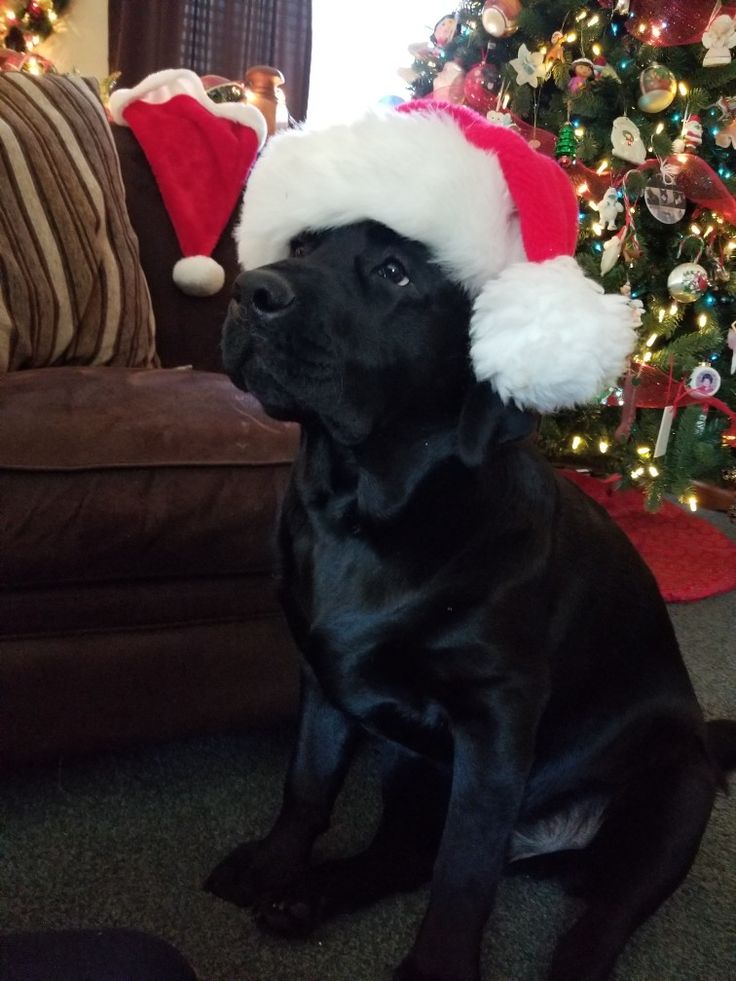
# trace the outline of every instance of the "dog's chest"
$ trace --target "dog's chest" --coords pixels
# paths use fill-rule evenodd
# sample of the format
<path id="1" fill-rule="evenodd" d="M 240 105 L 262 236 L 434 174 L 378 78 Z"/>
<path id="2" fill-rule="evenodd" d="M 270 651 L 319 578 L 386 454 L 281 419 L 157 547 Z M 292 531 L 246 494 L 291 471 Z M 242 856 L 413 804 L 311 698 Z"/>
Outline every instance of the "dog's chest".
<path id="1" fill-rule="evenodd" d="M 435 694 L 427 648 L 429 638 L 436 639 L 436 598 L 429 587 L 409 584 L 400 556 L 379 554 L 358 533 L 346 541 L 343 536 L 303 530 L 288 541 L 290 571 L 284 584 L 288 607 L 298 622 L 296 632 L 304 656 L 328 696 L 369 729 L 421 751 L 444 757 L 449 750 L 446 717 Z"/>

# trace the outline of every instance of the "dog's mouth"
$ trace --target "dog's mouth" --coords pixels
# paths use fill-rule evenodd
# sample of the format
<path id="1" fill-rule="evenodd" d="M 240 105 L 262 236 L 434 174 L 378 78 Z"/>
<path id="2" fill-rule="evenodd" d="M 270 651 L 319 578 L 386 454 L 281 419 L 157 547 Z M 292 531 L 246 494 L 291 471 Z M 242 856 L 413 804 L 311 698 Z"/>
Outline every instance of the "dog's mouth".
<path id="1" fill-rule="evenodd" d="M 299 421 L 306 415 L 318 412 L 320 403 L 336 402 L 334 358 L 327 345 L 301 334 L 262 322 L 260 318 L 243 314 L 242 308 L 233 304 L 224 325 L 221 344 L 222 362 L 225 371 L 236 386 L 255 395 L 269 414 Z"/>

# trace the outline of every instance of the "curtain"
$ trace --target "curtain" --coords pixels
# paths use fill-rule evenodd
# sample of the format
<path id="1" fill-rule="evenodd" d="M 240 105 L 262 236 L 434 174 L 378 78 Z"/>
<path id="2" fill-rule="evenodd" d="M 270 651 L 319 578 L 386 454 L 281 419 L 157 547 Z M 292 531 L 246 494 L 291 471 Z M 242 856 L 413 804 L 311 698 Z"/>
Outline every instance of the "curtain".
<path id="1" fill-rule="evenodd" d="M 109 0 L 109 49 L 110 71 L 121 71 L 120 86 L 132 86 L 152 72 L 165 68 L 186 67 L 200 74 L 217 74 L 232 79 L 242 79 L 247 68 L 262 64 L 272 65 L 282 71 L 287 81 L 283 87 L 290 114 L 299 121 L 306 115 L 311 55 L 312 0 Z"/>

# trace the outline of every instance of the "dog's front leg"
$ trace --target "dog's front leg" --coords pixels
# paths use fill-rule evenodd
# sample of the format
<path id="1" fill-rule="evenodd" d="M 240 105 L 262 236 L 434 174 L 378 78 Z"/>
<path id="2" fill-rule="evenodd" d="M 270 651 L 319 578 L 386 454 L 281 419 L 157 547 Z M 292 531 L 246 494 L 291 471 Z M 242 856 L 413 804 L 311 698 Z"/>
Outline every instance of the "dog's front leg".
<path id="1" fill-rule="evenodd" d="M 297 742 L 288 771 L 281 810 L 271 830 L 264 839 L 240 845 L 215 868 L 204 887 L 216 895 L 239 906 L 248 906 L 289 882 L 307 868 L 315 839 L 328 828 L 333 805 L 346 774 L 357 736 L 357 727 L 348 717 L 326 699 L 310 668 L 302 672 L 300 719 Z"/>
<path id="2" fill-rule="evenodd" d="M 503 686 L 476 700 L 453 718 L 451 725 L 454 743 L 452 788 L 446 822 L 434 871 L 428 908 L 411 952 L 394 974 L 394 981 L 480 981 L 480 953 L 483 930 L 491 908 L 504 861 L 508 840 L 516 821 L 533 755 L 535 733 L 541 709 L 538 699 L 525 690 Z"/>

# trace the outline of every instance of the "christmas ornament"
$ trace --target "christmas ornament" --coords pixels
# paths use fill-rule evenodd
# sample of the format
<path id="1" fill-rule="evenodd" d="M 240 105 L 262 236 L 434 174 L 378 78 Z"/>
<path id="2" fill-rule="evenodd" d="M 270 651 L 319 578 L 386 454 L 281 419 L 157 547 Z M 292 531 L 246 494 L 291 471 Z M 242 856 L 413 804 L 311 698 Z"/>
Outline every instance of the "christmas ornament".
<path id="1" fill-rule="evenodd" d="M 551 45 L 546 55 L 546 61 L 551 62 L 557 60 L 564 61 L 564 51 L 563 44 L 565 36 L 561 31 L 555 31 L 551 37 Z"/>
<path id="2" fill-rule="evenodd" d="M 736 321 L 734 321 L 729 329 L 727 336 L 727 346 L 732 352 L 732 357 L 730 371 L 732 375 L 736 373 Z"/>
<path id="3" fill-rule="evenodd" d="M 689 394 L 698 397 L 707 397 L 714 396 L 720 388 L 721 382 L 721 377 L 717 370 L 711 366 L 704 363 L 695 368 L 692 372 L 689 378 L 688 383 Z"/>
<path id="4" fill-rule="evenodd" d="M 624 240 L 627 230 L 625 226 L 614 236 L 604 243 L 600 267 L 601 275 L 605 275 L 612 270 L 620 258 Z"/>
<path id="5" fill-rule="evenodd" d="M 443 17 L 436 23 L 430 39 L 437 47 L 441 49 L 447 46 L 455 37 L 458 31 L 459 24 L 457 18 L 452 14 L 448 14 Z"/>
<path id="6" fill-rule="evenodd" d="M 519 129 L 510 112 L 495 109 L 490 111 L 486 115 L 486 119 L 493 124 L 518 131 Z"/>
<path id="7" fill-rule="evenodd" d="M 671 296 L 679 302 L 688 303 L 694 302 L 704 295 L 709 286 L 707 271 L 698 262 L 688 262 L 677 265 L 668 276 L 667 286 Z"/>
<path id="8" fill-rule="evenodd" d="M 672 72 L 665 66 L 654 62 L 640 73 L 640 85 L 641 95 L 638 100 L 638 105 L 641 110 L 648 113 L 657 113 L 669 107 L 674 99 L 677 92 L 677 82 Z"/>
<path id="9" fill-rule="evenodd" d="M 606 230 L 614 230 L 616 227 L 617 216 L 624 211 L 623 206 L 618 199 L 618 194 L 615 188 L 611 186 L 604 194 L 601 200 L 594 204 L 593 207 L 599 214 L 600 222 Z"/>
<path id="10" fill-rule="evenodd" d="M 650 181 L 644 191 L 644 198 L 646 206 L 654 218 L 664 224 L 674 224 L 682 219 L 686 213 L 687 201 L 685 194 L 678 188 L 674 176 L 666 173 L 657 173 Z"/>
<path id="11" fill-rule="evenodd" d="M 462 103 L 464 96 L 464 87 L 465 73 L 460 65 L 453 60 L 445 64 L 441 72 L 437 74 L 433 82 L 433 90 L 441 96 L 442 100 L 452 103 Z"/>
<path id="12" fill-rule="evenodd" d="M 646 150 L 638 128 L 627 116 L 621 116 L 614 119 L 611 135 L 613 152 L 617 157 L 637 165 L 643 164 L 646 158 Z"/>
<path id="13" fill-rule="evenodd" d="M 703 128 L 699 115 L 692 115 L 686 117 L 683 123 L 680 136 L 673 143 L 673 149 L 674 153 L 692 152 L 702 144 Z"/>
<path id="14" fill-rule="evenodd" d="M 544 55 L 540 52 L 530 52 L 524 43 L 519 48 L 516 58 L 510 60 L 509 64 L 517 74 L 516 81 L 518 85 L 528 84 L 534 88 L 538 87 L 539 79 L 544 78 L 546 71 L 544 64 Z"/>
<path id="15" fill-rule="evenodd" d="M 564 167 L 568 167 L 576 161 L 577 141 L 574 131 L 574 127 L 571 122 L 567 122 L 562 125 L 555 147 L 555 156 L 559 163 Z"/>
<path id="16" fill-rule="evenodd" d="M 704 33 L 702 39 L 703 46 L 707 49 L 703 61 L 703 67 L 714 67 L 729 64 L 732 59 L 730 48 L 736 46 L 736 20 L 727 14 L 721 14 L 713 19 Z"/>
<path id="17" fill-rule="evenodd" d="M 736 97 L 732 96 L 722 96 L 715 104 L 720 113 L 720 120 L 726 123 L 715 136 L 715 143 L 722 148 L 736 147 Z"/>
<path id="18" fill-rule="evenodd" d="M 494 37 L 507 37 L 516 31 L 518 24 L 518 17 L 521 10 L 521 0 L 486 0 L 481 16 L 481 23 L 486 32 Z"/>
<path id="19" fill-rule="evenodd" d="M 577 59 L 572 62 L 573 75 L 568 84 L 568 89 L 572 94 L 576 94 L 584 88 L 589 80 L 594 77 L 595 67 L 591 59 L 583 57 Z"/>
<path id="20" fill-rule="evenodd" d="M 181 290 L 192 295 L 207 296 L 218 292 L 224 283 L 225 272 L 211 255 L 241 195 L 247 176 L 267 136 L 267 125 L 263 114 L 252 105 L 238 104 L 218 105 L 208 98 L 201 80 L 194 72 L 184 69 L 174 69 L 153 73 L 132 89 L 117 89 L 111 96 L 110 109 L 114 122 L 131 129 L 146 155 L 184 255 L 174 266 L 173 279 Z"/>
<path id="21" fill-rule="evenodd" d="M 495 105 L 500 74 L 499 70 L 496 65 L 484 61 L 470 68 L 465 76 L 464 87 L 464 93 L 465 101 L 470 107 L 483 114 L 488 113 Z"/>

